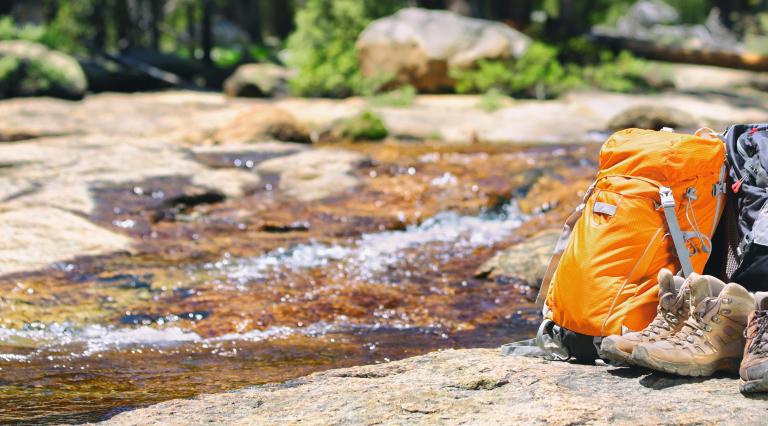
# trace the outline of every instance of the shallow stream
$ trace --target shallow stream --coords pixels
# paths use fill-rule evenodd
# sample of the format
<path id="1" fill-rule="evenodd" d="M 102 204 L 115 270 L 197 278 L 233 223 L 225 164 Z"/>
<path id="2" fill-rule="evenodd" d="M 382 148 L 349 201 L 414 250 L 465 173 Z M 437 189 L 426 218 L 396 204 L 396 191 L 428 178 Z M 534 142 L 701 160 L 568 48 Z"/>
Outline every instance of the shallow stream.
<path id="1" fill-rule="evenodd" d="M 188 182 L 173 178 L 94 189 L 100 208 L 91 219 L 141 240 L 137 253 L 82 259 L 55 265 L 44 272 L 0 278 L 2 325 L 0 329 L 0 421 L 59 422 L 72 423 L 102 419 L 127 409 L 164 400 L 295 378 L 316 371 L 345 366 L 385 362 L 442 348 L 487 347 L 531 335 L 539 318 L 526 287 L 515 280 L 475 279 L 474 270 L 500 249 L 519 241 L 539 228 L 560 222 L 563 210 L 556 200 L 576 198 L 581 178 L 588 178 L 594 167 L 594 147 L 501 148 L 477 147 L 451 149 L 427 147 L 394 150 L 390 147 L 355 147 L 372 155 L 372 162 L 355 172 L 366 179 L 363 187 L 348 195 L 309 204 L 289 200 L 271 187 L 258 188 L 242 200 L 218 200 L 172 209 L 171 216 L 153 199 L 170 197 Z"/>

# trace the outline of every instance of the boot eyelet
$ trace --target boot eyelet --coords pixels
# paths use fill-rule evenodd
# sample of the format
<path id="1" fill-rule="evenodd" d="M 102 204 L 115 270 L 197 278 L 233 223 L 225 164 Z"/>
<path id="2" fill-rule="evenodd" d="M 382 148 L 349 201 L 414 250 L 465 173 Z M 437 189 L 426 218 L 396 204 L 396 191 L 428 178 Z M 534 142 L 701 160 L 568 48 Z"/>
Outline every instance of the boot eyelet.
<path id="1" fill-rule="evenodd" d="M 712 321 L 716 323 L 720 323 L 720 319 L 715 315 L 712 317 Z"/>
<path id="2" fill-rule="evenodd" d="M 731 310 L 727 309 L 722 309 L 720 312 L 725 315 L 730 314 L 731 312 Z"/>
<path id="3" fill-rule="evenodd" d="M 704 327 L 707 332 L 710 332 L 712 329 L 710 325 L 708 324 L 706 325 L 704 326 L 706 327 Z"/>

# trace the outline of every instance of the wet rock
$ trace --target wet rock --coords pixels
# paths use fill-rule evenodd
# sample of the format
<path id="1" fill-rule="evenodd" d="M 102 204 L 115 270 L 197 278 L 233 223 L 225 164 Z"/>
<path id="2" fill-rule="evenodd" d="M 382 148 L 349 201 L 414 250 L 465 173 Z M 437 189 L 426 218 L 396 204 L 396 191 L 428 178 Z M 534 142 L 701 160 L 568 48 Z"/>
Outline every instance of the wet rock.
<path id="1" fill-rule="evenodd" d="M 274 64 L 264 63 L 257 64 L 247 64 L 239 66 L 234 74 L 228 78 L 224 83 L 224 92 L 231 97 L 274 97 L 288 94 L 288 80 L 292 75 L 291 71 L 286 68 Z"/>
<path id="2" fill-rule="evenodd" d="M 698 127 L 698 121 L 690 114 L 683 110 L 672 107 L 642 105 L 629 108 L 619 113 L 608 121 L 608 128 L 612 130 L 619 130 L 629 128 L 636 128 L 658 130 L 664 127 L 669 127 L 675 129 L 690 129 Z"/>
<path id="3" fill-rule="evenodd" d="M 72 99 L 79 99 L 83 97 L 87 89 L 87 81 L 83 70 L 77 61 L 68 55 L 61 52 L 50 50 L 42 44 L 20 40 L 0 41 L 0 96 L 6 97 L 21 96 L 51 96 Z"/>
<path id="4" fill-rule="evenodd" d="M 538 288 L 545 273 L 555 245 L 561 232 L 555 229 L 542 232 L 529 238 L 523 242 L 512 246 L 498 253 L 492 258 L 486 262 L 475 272 L 475 276 L 486 276 L 490 278 L 514 278 L 522 280 L 528 286 Z"/>
<path id="5" fill-rule="evenodd" d="M 243 113 L 217 131 L 213 137 L 214 142 L 221 144 L 238 144 L 259 142 L 275 140 L 310 143 L 309 130 L 290 113 L 280 108 L 265 104 L 255 106 L 250 110 Z"/>
<path id="6" fill-rule="evenodd" d="M 182 213 L 199 205 L 220 203 L 226 199 L 225 195 L 220 192 L 195 188 L 190 192 L 181 194 L 177 196 L 165 199 L 155 211 L 153 221 L 169 220 L 173 221 Z"/>
<path id="7" fill-rule="evenodd" d="M 308 148 L 305 144 L 278 142 L 264 142 L 259 144 L 227 145 L 221 145 L 201 146 L 192 148 L 192 154 L 196 160 L 211 168 L 236 168 L 251 169 L 262 162 L 267 160 L 297 153 Z"/>
<path id="8" fill-rule="evenodd" d="M 502 357 L 495 349 L 443 350 L 391 363 L 328 371 L 283 384 L 268 385 L 221 394 L 205 395 L 190 400 L 175 400 L 119 414 L 104 423 L 113 425 L 178 424 L 204 424 L 208 422 L 233 424 L 312 423 L 322 418 L 321 424 L 494 424 L 501 419 L 510 424 L 606 424 L 732 423 L 737 412 L 739 424 L 764 424 L 765 407 L 762 398 L 746 398 L 738 392 L 738 378 L 720 376 L 706 380 L 651 374 L 642 370 L 544 361 L 539 359 Z"/>
<path id="9" fill-rule="evenodd" d="M 360 183 L 359 179 L 349 173 L 368 159 L 365 155 L 341 149 L 316 149 L 266 161 L 255 169 L 261 174 L 280 175 L 280 181 L 279 188 L 289 195 L 302 201 L 318 200 L 344 191 L 354 187 Z"/>
<path id="10" fill-rule="evenodd" d="M 306 222 L 298 221 L 300 222 L 280 223 L 274 222 L 270 222 L 264 223 L 259 226 L 259 230 L 264 232 L 273 233 L 300 232 L 307 232 L 310 228 L 310 224 Z"/>
<path id="11" fill-rule="evenodd" d="M 247 170 L 231 169 L 219 169 L 215 170 L 204 170 L 196 174 L 192 177 L 191 184 L 218 189 L 224 196 L 231 197 L 239 197 L 245 194 L 248 190 L 257 186 L 260 181 L 260 177 L 256 174 Z"/>
<path id="12" fill-rule="evenodd" d="M 97 226 L 77 215 L 55 208 L 38 207 L 1 212 L 0 214 L 0 275 L 44 267 L 53 262 L 82 255 L 89 255 L 128 250 L 131 246 L 130 239 Z"/>
<path id="13" fill-rule="evenodd" d="M 393 75 L 397 84 L 410 84 L 422 91 L 435 91 L 452 87 L 453 81 L 449 75 L 449 68 L 467 68 L 475 65 L 479 59 L 514 58 L 521 56 L 528 48 L 530 41 L 528 37 L 501 23 L 465 17 L 452 12 L 410 8 L 405 8 L 391 16 L 374 21 L 359 36 L 357 43 L 361 69 L 364 75 L 371 77 Z"/>

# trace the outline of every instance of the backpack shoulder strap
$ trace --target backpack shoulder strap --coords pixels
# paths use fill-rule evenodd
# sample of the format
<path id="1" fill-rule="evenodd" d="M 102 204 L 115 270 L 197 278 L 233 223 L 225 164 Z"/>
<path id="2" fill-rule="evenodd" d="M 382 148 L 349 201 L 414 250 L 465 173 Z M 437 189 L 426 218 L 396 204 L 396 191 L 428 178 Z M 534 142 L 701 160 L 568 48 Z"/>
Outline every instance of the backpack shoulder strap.
<path id="1" fill-rule="evenodd" d="M 678 222 L 675 210 L 675 200 L 671 188 L 667 187 L 661 186 L 659 191 L 660 195 L 661 205 L 664 211 L 665 216 L 670 236 L 672 237 L 676 252 L 682 268 L 683 273 L 686 278 L 691 275 L 693 271 L 688 248 L 685 243 L 685 239 Z"/>

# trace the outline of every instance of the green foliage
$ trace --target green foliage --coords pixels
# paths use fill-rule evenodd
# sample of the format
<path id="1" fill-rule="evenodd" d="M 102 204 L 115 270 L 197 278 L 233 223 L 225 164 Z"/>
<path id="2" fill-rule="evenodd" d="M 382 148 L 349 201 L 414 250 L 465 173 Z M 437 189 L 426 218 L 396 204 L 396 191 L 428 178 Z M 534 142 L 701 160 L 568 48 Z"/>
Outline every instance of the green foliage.
<path id="1" fill-rule="evenodd" d="M 356 141 L 367 140 L 382 140 L 389 134 L 383 122 L 377 115 L 370 111 L 366 111 L 358 115 L 343 120 L 339 123 L 338 132 L 342 137 Z"/>
<path id="2" fill-rule="evenodd" d="M 365 82 L 359 70 L 355 44 L 357 38 L 368 23 L 375 19 L 392 13 L 405 2 L 398 0 L 307 0 L 303 8 L 298 10 L 296 16 L 296 30 L 287 41 L 288 56 L 287 63 L 297 70 L 297 76 L 290 82 L 295 94 L 309 96 L 326 96 L 341 97 L 364 92 Z"/>
<path id="3" fill-rule="evenodd" d="M 243 52 L 239 49 L 235 48 L 217 47 L 212 48 L 211 57 L 215 65 L 221 68 L 228 68 L 236 66 L 243 58 Z"/>
<path id="4" fill-rule="evenodd" d="M 647 81 L 645 77 L 648 71 L 648 65 L 646 61 L 638 59 L 628 52 L 622 51 L 619 55 L 596 66 L 590 66 L 584 67 L 583 72 L 584 79 L 587 84 L 606 90 L 618 92 L 629 92 L 648 91 L 652 89 Z"/>
<path id="5" fill-rule="evenodd" d="M 627 92 L 647 91 L 652 89 L 645 77 L 649 69 L 648 63 L 625 51 L 615 56 L 611 51 L 596 46 L 582 37 L 566 41 L 560 51 L 554 46 L 535 41 L 526 53 L 516 61 L 492 60 L 481 60 L 473 69 L 459 70 L 451 70 L 451 75 L 456 81 L 455 89 L 459 93 L 488 93 L 493 90 L 500 94 L 528 97 L 544 98 L 557 96 L 567 90 L 591 86 L 610 91 Z"/>
<path id="6" fill-rule="evenodd" d="M 80 1 L 60 2 L 57 11 L 55 18 L 51 21 L 45 31 L 45 36 L 39 41 L 52 49 L 61 50 L 70 53 L 83 53 L 87 51 L 85 42 L 94 38 L 98 29 L 93 25 L 88 24 L 89 18 L 93 13 L 95 7 L 100 7 L 96 5 L 94 0 L 78 0 Z"/>
<path id="7" fill-rule="evenodd" d="M 396 89 L 382 93 L 369 97 L 369 103 L 374 106 L 385 107 L 407 107 L 413 104 L 416 94 L 416 89 L 410 85 L 406 85 Z"/>
<path id="8" fill-rule="evenodd" d="M 41 25 L 27 24 L 21 26 L 16 24 L 11 16 L 5 16 L 0 19 L 0 40 L 9 40 L 18 39 L 36 42 L 46 44 L 45 42 L 48 37 L 46 27 Z"/>
<path id="9" fill-rule="evenodd" d="M 479 102 L 477 106 L 481 109 L 487 112 L 493 112 L 503 108 L 505 103 L 509 101 L 509 97 L 502 92 L 495 88 L 490 88 L 482 97 Z"/>
<path id="10" fill-rule="evenodd" d="M 505 93 L 515 95 L 543 97 L 556 95 L 567 89 L 578 85 L 579 81 L 573 76 L 567 74 L 557 58 L 557 49 L 552 46 L 538 42 L 534 42 L 523 56 L 516 61 L 486 60 L 479 61 L 476 68 L 464 70 L 454 69 L 450 71 L 450 76 L 456 80 L 456 92 L 461 93 L 485 93 L 492 89 Z"/>

